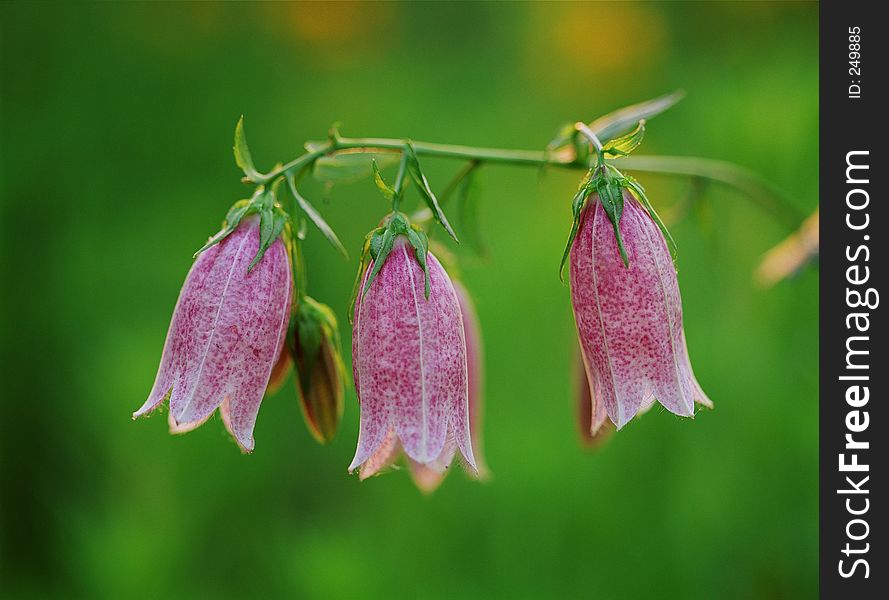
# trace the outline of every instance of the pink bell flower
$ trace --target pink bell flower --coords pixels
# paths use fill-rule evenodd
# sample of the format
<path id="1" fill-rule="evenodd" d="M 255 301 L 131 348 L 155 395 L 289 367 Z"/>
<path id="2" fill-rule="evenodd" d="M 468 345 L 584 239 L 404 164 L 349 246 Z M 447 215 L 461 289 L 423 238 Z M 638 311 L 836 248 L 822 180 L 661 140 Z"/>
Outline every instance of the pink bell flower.
<path id="1" fill-rule="evenodd" d="M 180 293 L 168 332 L 155 382 L 147 400 L 132 416 L 137 418 L 154 410 L 168 397 L 170 406 L 169 421 L 173 434 L 188 431 L 200 425 L 218 408 L 226 426 L 244 452 L 251 452 L 254 447 L 253 429 L 259 408 L 284 343 L 289 321 L 293 284 L 288 254 L 280 238 L 274 241 L 261 259 L 252 269 L 248 269 L 260 246 L 260 220 L 255 216 L 244 219 L 232 233 L 200 254 L 191 268 Z"/>
<path id="2" fill-rule="evenodd" d="M 471 442 L 466 347 L 458 296 L 447 274 L 431 252 L 426 255 L 430 293 L 425 297 L 425 274 L 405 236 L 399 236 L 365 294 L 360 291 L 356 302 L 353 331 L 353 363 L 354 381 L 360 404 L 360 429 L 357 450 L 348 470 L 359 470 L 360 479 L 367 478 L 393 463 L 403 451 L 412 462 L 440 473 L 447 468 L 458 449 L 470 471 L 478 472 Z M 364 274 L 360 290 L 364 290 L 368 278 L 373 269 L 372 263 Z"/>
<path id="3" fill-rule="evenodd" d="M 613 226 L 597 193 L 587 199 L 576 236 L 571 245 L 570 274 L 573 308 L 592 396 L 603 403 L 607 415 L 619 429 L 656 399 L 671 412 L 681 416 L 693 416 L 695 403 L 712 406 L 695 378 L 689 359 L 682 322 L 681 298 L 675 269 L 663 234 L 649 214 L 632 194 L 623 189 L 623 213 L 620 219 L 620 231 L 628 263 L 622 258 Z"/>

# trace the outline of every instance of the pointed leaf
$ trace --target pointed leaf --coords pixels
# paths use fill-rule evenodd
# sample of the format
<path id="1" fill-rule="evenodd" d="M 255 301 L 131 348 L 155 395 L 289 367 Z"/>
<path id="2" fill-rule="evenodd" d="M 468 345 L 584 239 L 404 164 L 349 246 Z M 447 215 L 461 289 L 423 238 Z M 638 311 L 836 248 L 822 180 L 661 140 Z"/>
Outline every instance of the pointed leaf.
<path id="1" fill-rule="evenodd" d="M 241 169 L 248 178 L 253 179 L 260 174 L 256 171 L 253 161 L 246 139 L 244 128 L 244 117 L 242 115 L 237 123 L 234 136 L 233 152 L 237 166 Z"/>
<path id="2" fill-rule="evenodd" d="M 457 199 L 458 209 L 458 217 L 460 221 L 461 235 L 468 240 L 469 245 L 478 255 L 487 256 L 487 250 L 483 239 L 479 216 L 479 200 L 481 196 L 478 192 L 479 185 L 476 173 L 478 169 L 472 169 L 463 179 L 460 185 Z"/>
<path id="3" fill-rule="evenodd" d="M 629 155 L 640 145 L 644 137 L 645 129 L 645 119 L 639 121 L 638 125 L 632 132 L 614 139 L 604 145 L 603 152 L 606 156 L 611 158 Z"/>
<path id="4" fill-rule="evenodd" d="M 601 140 L 609 140 L 630 128 L 641 120 L 651 118 L 667 110 L 684 97 L 684 92 L 677 91 L 672 93 L 647 101 L 622 108 L 601 117 L 592 122 L 589 126 Z"/>
<path id="5" fill-rule="evenodd" d="M 348 253 L 336 234 L 312 204 L 307 201 L 298 191 L 296 184 L 295 176 L 291 173 L 287 173 L 286 177 L 289 189 L 299 207 L 331 244 L 342 254 L 344 258 L 348 259 Z"/>
<path id="6" fill-rule="evenodd" d="M 413 146 L 408 142 L 405 150 L 408 161 L 408 169 L 412 179 L 417 186 L 425 202 L 435 218 L 455 241 L 459 242 L 455 233 L 442 210 L 436 197 L 432 191 L 426 178 L 421 169 Z"/>
<path id="7" fill-rule="evenodd" d="M 372 162 L 373 175 L 376 186 L 385 198 L 390 201 L 394 198 L 395 190 L 386 183 L 382 176 L 380 168 L 374 159 Z"/>

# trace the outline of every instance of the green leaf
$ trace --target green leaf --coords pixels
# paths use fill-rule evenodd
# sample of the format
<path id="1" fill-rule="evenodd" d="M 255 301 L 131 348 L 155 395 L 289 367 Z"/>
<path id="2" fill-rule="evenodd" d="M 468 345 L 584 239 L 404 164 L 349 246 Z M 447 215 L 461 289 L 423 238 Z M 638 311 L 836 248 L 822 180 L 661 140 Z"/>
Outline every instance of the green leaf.
<path id="1" fill-rule="evenodd" d="M 253 161 L 246 139 L 244 128 L 244 117 L 242 115 L 237 123 L 234 136 L 233 152 L 237 166 L 241 169 L 248 178 L 255 179 L 259 174 L 255 168 Z"/>
<path id="2" fill-rule="evenodd" d="M 373 160 L 372 165 L 374 182 L 379 190 L 386 199 L 390 201 L 394 198 L 395 190 L 386 183 L 382 176 L 380 168 L 375 160 Z"/>
<path id="3" fill-rule="evenodd" d="M 340 253 L 344 258 L 348 259 L 348 254 L 345 248 L 333 230 L 324 219 L 317 211 L 312 204 L 307 201 L 298 191 L 295 177 L 293 173 L 287 173 L 286 178 L 290 192 L 296 201 L 299 207 L 325 237 Z"/>
<path id="4" fill-rule="evenodd" d="M 455 241 L 459 242 L 455 233 L 442 210 L 436 197 L 432 191 L 427 180 L 420 167 L 419 162 L 412 144 L 408 142 L 405 150 L 408 161 L 408 169 L 412 179 L 420 191 L 422 197 L 435 218 Z"/>
<path id="5" fill-rule="evenodd" d="M 479 200 L 481 196 L 478 192 L 479 185 L 476 173 L 479 169 L 473 168 L 462 180 L 458 193 L 457 201 L 460 226 L 463 237 L 474 251 L 481 256 L 487 256 L 487 249 L 484 242 L 479 217 Z"/>
<path id="6" fill-rule="evenodd" d="M 616 138 L 606 143 L 603 148 L 603 152 L 606 156 L 611 158 L 629 155 L 640 145 L 644 137 L 645 129 L 645 119 L 639 121 L 638 125 L 632 132 Z"/>
<path id="7" fill-rule="evenodd" d="M 684 92 L 677 91 L 672 93 L 650 100 L 622 108 L 601 117 L 592 122 L 589 126 L 601 140 L 609 140 L 630 128 L 641 120 L 653 118 L 671 107 L 684 97 Z"/>
<path id="8" fill-rule="evenodd" d="M 377 162 L 379 169 L 384 169 L 398 162 L 400 156 L 395 153 L 379 153 L 375 154 L 359 152 L 339 152 L 333 155 L 323 156 L 315 160 L 312 171 L 313 178 L 321 181 L 334 184 L 345 183 L 352 183 L 369 178 L 374 172 L 373 163 Z"/>

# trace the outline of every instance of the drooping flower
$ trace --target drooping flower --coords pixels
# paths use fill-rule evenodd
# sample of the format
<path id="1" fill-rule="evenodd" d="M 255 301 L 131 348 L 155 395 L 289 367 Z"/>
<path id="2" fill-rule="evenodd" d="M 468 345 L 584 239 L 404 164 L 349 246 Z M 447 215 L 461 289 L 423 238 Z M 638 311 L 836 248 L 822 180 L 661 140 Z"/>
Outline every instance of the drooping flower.
<path id="1" fill-rule="evenodd" d="M 171 432 L 179 433 L 198 427 L 219 407 L 225 425 L 243 450 L 250 453 L 254 447 L 253 428 L 262 399 L 283 346 L 288 325 L 293 285 L 288 254 L 280 238 L 275 240 L 252 269 L 248 268 L 260 250 L 260 219 L 254 216 L 244 219 L 226 238 L 203 251 L 194 262 L 181 291 L 168 332 L 155 382 L 147 400 L 132 416 L 136 418 L 152 412 L 169 396 Z"/>
<path id="2" fill-rule="evenodd" d="M 358 469 L 363 480 L 394 462 L 402 450 L 411 461 L 439 472 L 447 468 L 458 449 L 471 472 L 477 472 L 470 434 L 466 348 L 458 297 L 449 277 L 432 253 L 423 254 L 428 272 L 424 271 L 406 235 L 397 235 L 389 244 L 388 256 L 381 256 L 382 266 L 372 264 L 364 273 L 355 307 L 353 331 L 353 373 L 360 404 L 360 430 L 357 450 L 348 470 Z"/>
<path id="3" fill-rule="evenodd" d="M 610 419 L 620 429 L 655 398 L 672 413 L 683 416 L 693 416 L 695 403 L 712 406 L 693 374 L 687 350 L 682 321 L 681 299 L 674 265 L 663 234 L 649 213 L 629 191 L 623 189 L 619 231 L 624 253 L 619 246 L 616 228 L 596 192 L 588 198 L 580 215 L 579 228 L 571 246 L 570 267 L 572 302 L 587 373 L 593 397 L 601 400 Z"/>
<path id="4" fill-rule="evenodd" d="M 309 296 L 300 298 L 293 324 L 287 338 L 286 351 L 294 360 L 296 367 L 296 388 L 307 426 L 314 437 L 321 443 L 326 443 L 333 439 L 343 413 L 345 368 L 342 362 L 337 322 L 333 311 L 327 306 L 316 301 Z"/>
<path id="5" fill-rule="evenodd" d="M 460 308 L 466 346 L 468 386 L 469 425 L 472 447 L 476 462 L 478 478 L 485 478 L 489 473 L 483 457 L 481 445 L 481 423 L 483 407 L 483 358 L 481 333 L 474 305 L 465 287 L 458 281 L 453 281 Z M 438 470 L 410 459 L 411 475 L 417 487 L 426 493 L 431 493 L 439 486 L 447 472 Z M 475 476 L 474 471 L 469 474 Z"/>

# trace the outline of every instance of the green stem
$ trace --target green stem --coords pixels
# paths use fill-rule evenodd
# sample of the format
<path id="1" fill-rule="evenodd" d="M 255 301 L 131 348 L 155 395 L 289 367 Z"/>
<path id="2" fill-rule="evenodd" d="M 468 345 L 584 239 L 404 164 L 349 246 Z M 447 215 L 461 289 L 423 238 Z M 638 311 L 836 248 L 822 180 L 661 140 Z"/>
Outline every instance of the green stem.
<path id="1" fill-rule="evenodd" d="M 790 201 L 787 196 L 754 172 L 725 161 L 695 157 L 634 155 L 617 159 L 615 165 L 629 171 L 658 173 L 667 175 L 699 177 L 720 182 L 739 189 L 760 206 L 794 228 L 806 215 Z M 423 156 L 468 160 L 478 164 L 482 163 L 561 168 L 587 170 L 594 166 L 595 156 L 589 161 L 579 161 L 564 153 L 548 154 L 542 151 L 512 150 L 419 142 L 413 142 L 416 153 Z M 334 155 L 341 151 L 375 153 L 382 151 L 401 151 L 405 145 L 405 140 L 389 138 L 341 138 L 334 142 L 326 142 L 315 149 L 255 180 L 256 184 L 265 184 L 288 172 L 306 167 L 323 155 Z"/>

